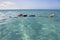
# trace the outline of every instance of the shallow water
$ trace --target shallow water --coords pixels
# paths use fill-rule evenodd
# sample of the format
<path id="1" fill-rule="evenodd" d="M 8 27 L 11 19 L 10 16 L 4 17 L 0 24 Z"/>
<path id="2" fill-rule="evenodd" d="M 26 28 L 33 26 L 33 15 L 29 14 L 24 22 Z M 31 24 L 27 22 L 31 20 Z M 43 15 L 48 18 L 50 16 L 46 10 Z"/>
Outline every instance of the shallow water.
<path id="1" fill-rule="evenodd" d="M 2 18 L 1 16 L 0 23 L 0 40 L 60 40 L 60 11 L 58 10 L 0 10 L 0 14 L 1 14 L 4 16 Z M 8 18 L 8 16 L 14 16 L 12 17 L 16 16 L 21 13 L 25 14 L 29 14 L 27 15 L 32 14 L 38 15 L 37 14 L 47 15 L 47 16 L 52 12 L 54 12 L 55 13 L 55 17 L 51 18 L 41 17 L 24 17 L 12 18 Z M 3 14 L 4 14 L 5 15 L 3 15 Z"/>

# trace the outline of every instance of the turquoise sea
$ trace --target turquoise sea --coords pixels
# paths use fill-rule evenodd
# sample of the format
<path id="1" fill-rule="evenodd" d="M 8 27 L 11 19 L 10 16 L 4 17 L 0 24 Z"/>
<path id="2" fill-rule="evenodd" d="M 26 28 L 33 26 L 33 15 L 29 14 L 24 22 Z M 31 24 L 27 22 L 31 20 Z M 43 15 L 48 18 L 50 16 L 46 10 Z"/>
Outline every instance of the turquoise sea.
<path id="1" fill-rule="evenodd" d="M 28 10 L 23 10 L 25 9 L 21 10 L 20 9 L 18 10 L 0 10 L 0 40 L 60 40 L 60 10 L 41 10 L 37 9 L 33 10 L 32 9 L 30 10 L 26 9 Z M 22 13 L 23 14 L 27 14 L 28 15 L 32 14 L 37 15 L 44 15 L 49 16 L 52 11 L 55 15 L 53 18 L 41 17 L 23 17 L 13 18 L 9 18 L 9 16 L 16 17 L 17 15 Z"/>

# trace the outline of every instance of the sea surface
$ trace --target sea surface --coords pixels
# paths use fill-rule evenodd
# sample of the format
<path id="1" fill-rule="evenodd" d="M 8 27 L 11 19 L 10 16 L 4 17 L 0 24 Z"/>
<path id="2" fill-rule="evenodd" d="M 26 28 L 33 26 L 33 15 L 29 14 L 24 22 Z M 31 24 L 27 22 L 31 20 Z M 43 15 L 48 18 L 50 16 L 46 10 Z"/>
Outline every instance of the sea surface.
<path id="1" fill-rule="evenodd" d="M 35 9 L 33 10 L 34 9 L 27 10 L 29 9 L 23 10 L 25 9 L 21 10 L 20 9 L 18 10 L 0 10 L 0 40 L 60 40 L 60 10 L 43 10 Z M 52 13 L 56 14 L 55 15 L 55 16 L 51 18 L 47 17 L 17 17 L 17 15 L 21 14 L 25 14 L 29 15 L 33 14 L 34 15 L 41 15 L 48 16 Z M 9 18 L 9 16 L 12 16 L 12 18 Z M 13 18 L 16 17 L 18 18 Z"/>

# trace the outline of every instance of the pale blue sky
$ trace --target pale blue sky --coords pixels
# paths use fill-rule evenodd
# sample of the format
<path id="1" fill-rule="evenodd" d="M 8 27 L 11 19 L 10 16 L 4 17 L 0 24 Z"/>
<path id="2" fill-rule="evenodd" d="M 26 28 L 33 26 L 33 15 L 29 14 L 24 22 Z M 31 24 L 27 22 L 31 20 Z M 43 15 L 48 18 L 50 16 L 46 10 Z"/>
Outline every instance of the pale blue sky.
<path id="1" fill-rule="evenodd" d="M 24 9 L 60 9 L 60 0 L 0 0 L 0 2 L 4 2 L 9 1 L 15 3 L 11 8 L 15 8 Z"/>

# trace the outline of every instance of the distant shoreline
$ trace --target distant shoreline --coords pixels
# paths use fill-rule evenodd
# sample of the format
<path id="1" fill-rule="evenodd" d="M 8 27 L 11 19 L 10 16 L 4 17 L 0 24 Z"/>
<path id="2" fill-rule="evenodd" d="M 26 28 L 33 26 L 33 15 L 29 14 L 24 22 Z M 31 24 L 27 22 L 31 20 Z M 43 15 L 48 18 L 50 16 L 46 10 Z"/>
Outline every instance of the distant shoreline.
<path id="1" fill-rule="evenodd" d="M 4 10 L 8 11 L 12 11 L 21 10 L 35 10 L 39 11 L 40 10 L 45 11 L 43 10 L 52 11 L 60 11 L 60 9 L 0 9 L 0 11 L 4 11 Z"/>

